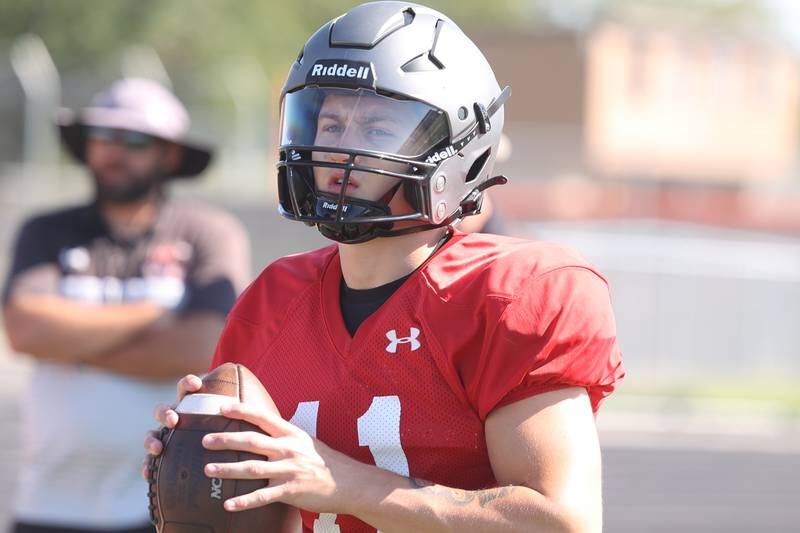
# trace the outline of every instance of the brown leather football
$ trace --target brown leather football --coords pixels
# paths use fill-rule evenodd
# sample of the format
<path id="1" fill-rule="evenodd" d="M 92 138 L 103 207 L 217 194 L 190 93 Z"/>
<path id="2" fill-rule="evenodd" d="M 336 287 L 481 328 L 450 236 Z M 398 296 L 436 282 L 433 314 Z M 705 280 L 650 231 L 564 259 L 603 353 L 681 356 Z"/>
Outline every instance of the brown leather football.
<path id="1" fill-rule="evenodd" d="M 277 408 L 257 377 L 242 364 L 225 363 L 203 378 L 203 386 L 198 392 L 184 397 L 176 408 L 180 420 L 173 430 L 163 430 L 160 436 L 164 446 L 162 453 L 151 461 L 150 488 L 149 493 L 151 518 L 159 533 L 270 533 L 291 530 L 293 520 L 288 506 L 278 503 L 246 511 L 230 512 L 223 509 L 223 502 L 232 497 L 251 492 L 267 485 L 267 480 L 241 480 L 209 478 L 204 472 L 205 464 L 212 462 L 234 462 L 265 458 L 247 452 L 206 450 L 200 442 L 205 434 L 217 432 L 260 431 L 257 427 L 245 422 L 229 419 L 219 415 L 220 405 L 243 401 L 277 413 Z"/>

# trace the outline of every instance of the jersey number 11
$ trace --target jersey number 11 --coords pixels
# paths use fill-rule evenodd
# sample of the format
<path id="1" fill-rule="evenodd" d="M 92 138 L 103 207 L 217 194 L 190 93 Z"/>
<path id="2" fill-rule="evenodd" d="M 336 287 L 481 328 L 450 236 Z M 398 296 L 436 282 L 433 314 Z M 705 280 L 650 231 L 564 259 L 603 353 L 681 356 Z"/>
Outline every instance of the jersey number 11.
<path id="1" fill-rule="evenodd" d="M 357 420 L 357 427 L 359 446 L 368 446 L 376 466 L 403 476 L 409 476 L 408 462 L 400 441 L 400 426 L 401 406 L 399 396 L 378 396 L 373 398 L 370 408 Z M 318 415 L 319 401 L 300 402 L 293 416 L 289 421 L 316 438 L 316 430 Z M 314 533 L 339 533 L 340 529 L 336 523 L 336 514 L 324 513 L 314 523 Z"/>

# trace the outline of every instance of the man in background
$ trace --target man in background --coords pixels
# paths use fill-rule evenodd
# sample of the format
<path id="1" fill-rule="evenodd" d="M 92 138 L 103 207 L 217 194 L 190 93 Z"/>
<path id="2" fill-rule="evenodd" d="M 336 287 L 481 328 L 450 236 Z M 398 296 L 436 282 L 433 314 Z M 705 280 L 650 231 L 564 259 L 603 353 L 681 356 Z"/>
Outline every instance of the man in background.
<path id="1" fill-rule="evenodd" d="M 69 152 L 86 167 L 94 182 L 95 197 L 88 204 L 39 215 L 25 221 L 18 235 L 12 263 L 3 292 L 3 314 L 9 342 L 14 351 L 31 356 L 34 366 L 32 381 L 23 400 L 23 434 L 20 480 L 12 530 L 16 532 L 150 531 L 146 483 L 138 476 L 141 459 L 140 436 L 151 424 L 151 405 L 173 398 L 175 377 L 206 371 L 227 313 L 249 277 L 249 244 L 242 226 L 229 214 L 203 205 L 173 202 L 166 194 L 166 184 L 173 178 L 196 178 L 208 167 L 212 151 L 185 139 L 190 120 L 184 106 L 172 93 L 149 79 L 123 79 L 97 95 L 83 112 L 59 116 L 61 138 Z"/>

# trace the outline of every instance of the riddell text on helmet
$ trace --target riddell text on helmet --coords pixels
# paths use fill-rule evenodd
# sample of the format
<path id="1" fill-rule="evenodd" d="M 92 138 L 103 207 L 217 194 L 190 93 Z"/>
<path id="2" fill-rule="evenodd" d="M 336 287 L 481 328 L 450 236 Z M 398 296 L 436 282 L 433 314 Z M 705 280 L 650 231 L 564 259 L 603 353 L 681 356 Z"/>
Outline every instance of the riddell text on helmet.
<path id="1" fill-rule="evenodd" d="M 311 77 L 327 77 L 348 78 L 366 80 L 370 79 L 371 69 L 367 66 L 352 66 L 347 63 L 340 64 L 336 63 L 329 65 L 322 63 L 318 63 L 312 66 Z"/>
<path id="2" fill-rule="evenodd" d="M 449 158 L 455 156 L 457 153 L 456 149 L 451 145 L 445 149 L 437 152 L 431 155 L 426 158 L 426 162 L 431 163 L 437 163 L 444 160 Z"/>

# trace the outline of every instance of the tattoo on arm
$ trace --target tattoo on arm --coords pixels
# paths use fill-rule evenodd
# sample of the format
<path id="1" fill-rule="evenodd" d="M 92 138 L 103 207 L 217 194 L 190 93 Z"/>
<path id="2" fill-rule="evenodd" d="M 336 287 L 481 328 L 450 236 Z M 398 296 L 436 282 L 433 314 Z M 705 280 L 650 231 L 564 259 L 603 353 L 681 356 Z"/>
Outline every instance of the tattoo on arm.
<path id="1" fill-rule="evenodd" d="M 506 497 L 512 493 L 515 488 L 513 485 L 495 488 L 473 491 L 451 488 L 438 485 L 426 481 L 413 478 L 409 478 L 410 482 L 412 488 L 423 490 L 429 495 L 442 498 L 455 505 L 462 506 L 472 505 L 475 501 L 482 508 L 495 501 Z"/>

